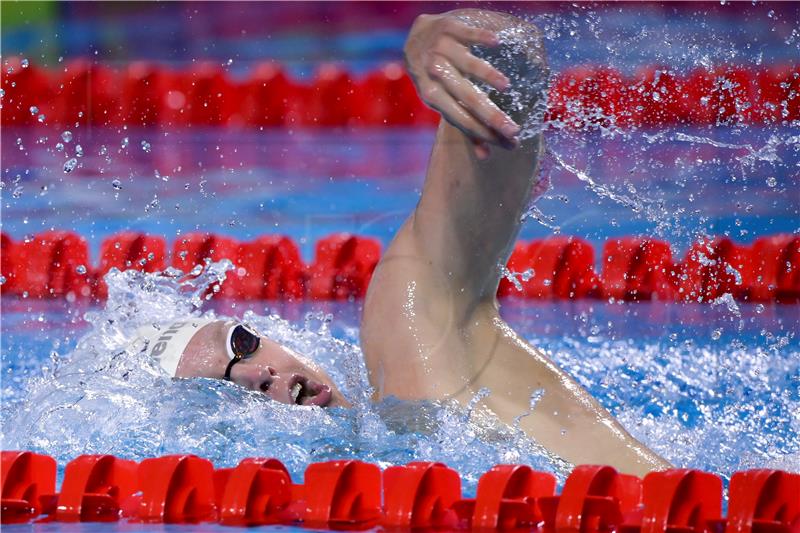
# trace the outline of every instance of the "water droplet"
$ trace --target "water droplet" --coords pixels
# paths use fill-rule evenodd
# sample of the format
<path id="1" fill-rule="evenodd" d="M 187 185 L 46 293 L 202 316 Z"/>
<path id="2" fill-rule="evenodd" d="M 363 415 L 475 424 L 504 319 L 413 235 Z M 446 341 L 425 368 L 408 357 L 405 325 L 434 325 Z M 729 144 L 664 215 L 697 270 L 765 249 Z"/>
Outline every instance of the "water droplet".
<path id="1" fill-rule="evenodd" d="M 141 147 L 144 152 L 149 153 L 151 152 L 151 145 L 147 141 L 143 140 L 141 142 Z"/>
<path id="2" fill-rule="evenodd" d="M 28 68 L 29 66 L 29 60 L 27 59 L 22 59 L 21 62 L 21 67 L 24 68 Z"/>
<path id="3" fill-rule="evenodd" d="M 73 136 L 72 132 L 68 131 L 64 131 L 61 135 L 62 140 L 66 143 L 70 143 L 73 137 Z"/>
<path id="4" fill-rule="evenodd" d="M 29 110 L 31 115 L 35 115 L 37 114 L 39 110 L 38 107 L 34 106 L 30 106 Z"/>
<path id="5" fill-rule="evenodd" d="M 79 274 L 83 275 L 87 273 L 87 268 L 83 265 L 78 265 L 76 268 L 76 272 Z"/>
<path id="6" fill-rule="evenodd" d="M 70 159 L 64 163 L 64 168 L 63 166 L 64 173 L 70 173 L 76 168 L 78 164 L 78 160 L 76 158 L 72 158 Z"/>
<path id="7" fill-rule="evenodd" d="M 775 177 L 769 177 L 766 179 L 766 183 L 768 187 L 773 188 L 777 185 L 777 181 Z"/>
<path id="8" fill-rule="evenodd" d="M 99 155 L 106 155 L 108 152 L 108 150 L 106 146 L 102 144 L 98 152 Z"/>
<path id="9" fill-rule="evenodd" d="M 62 152 L 64 149 L 64 145 L 61 143 L 57 143 L 55 146 L 56 150 L 60 152 Z"/>
<path id="10" fill-rule="evenodd" d="M 0 89 L 0 98 L 4 97 L 5 95 L 5 91 L 4 89 Z"/>
<path id="11" fill-rule="evenodd" d="M 40 114 L 38 117 L 38 122 L 43 123 L 44 123 L 46 118 L 44 114 Z"/>
<path id="12" fill-rule="evenodd" d="M 16 199 L 20 198 L 22 196 L 23 188 L 22 186 L 18 186 L 13 190 L 12 194 L 12 197 Z"/>
<path id="13" fill-rule="evenodd" d="M 145 206 L 145 211 L 146 213 L 155 208 L 159 206 L 159 201 L 157 196 L 158 195 L 154 196 L 153 200 Z"/>
<path id="14" fill-rule="evenodd" d="M 0 285 L 3 285 L 7 280 L 5 276 L 1 275 L 0 276 Z"/>
<path id="15" fill-rule="evenodd" d="M 711 336 L 712 339 L 715 340 L 719 340 L 721 337 L 722 331 L 720 328 L 716 328 L 718 329 L 713 330 Z"/>
<path id="16" fill-rule="evenodd" d="M 124 149 L 128 147 L 129 145 L 129 139 L 128 137 L 124 137 L 121 143 L 121 148 Z"/>
<path id="17" fill-rule="evenodd" d="M 84 154 L 82 146 L 79 144 L 77 145 L 76 145 L 75 149 L 77 157 L 83 157 Z"/>
<path id="18" fill-rule="evenodd" d="M 120 180 L 116 179 L 115 178 L 112 182 L 112 187 L 116 190 L 122 190 L 122 185 Z"/>
<path id="19" fill-rule="evenodd" d="M 763 313 L 765 309 L 765 306 L 762 304 L 757 304 L 755 308 L 756 313 L 759 314 Z"/>

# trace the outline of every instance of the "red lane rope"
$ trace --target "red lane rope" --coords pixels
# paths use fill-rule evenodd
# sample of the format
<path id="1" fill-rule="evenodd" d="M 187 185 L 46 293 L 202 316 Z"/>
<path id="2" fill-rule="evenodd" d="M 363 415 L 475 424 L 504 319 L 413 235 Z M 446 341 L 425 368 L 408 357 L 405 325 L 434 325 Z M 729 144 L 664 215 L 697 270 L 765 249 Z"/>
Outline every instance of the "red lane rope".
<path id="1" fill-rule="evenodd" d="M 381 254 L 381 244 L 376 238 L 340 233 L 319 239 L 311 265 L 304 264 L 297 244 L 289 237 L 269 234 L 247 242 L 209 233 L 190 233 L 176 239 L 170 254 L 165 237 L 127 231 L 107 238 L 101 243 L 99 265 L 91 266 L 87 240 L 72 231 L 46 231 L 19 242 L 3 233 L 0 270 L 4 280 L 0 293 L 31 298 L 105 298 L 108 292 L 101 277 L 112 268 L 157 272 L 170 265 L 187 272 L 208 260 L 230 259 L 236 267 L 222 286 L 211 290 L 215 297 L 251 300 L 338 300 L 363 298 Z M 590 243 L 577 237 L 560 236 L 517 243 L 507 265 L 515 280 L 503 278 L 498 289 L 498 296 L 534 299 L 578 299 L 589 298 L 619 301 L 664 301 L 709 302 L 728 294 L 740 301 L 800 303 L 800 235 L 781 234 L 757 238 L 751 245 L 739 244 L 724 236 L 694 243 L 682 259 L 673 258 L 669 243 L 647 237 L 635 236 L 610 239 L 603 245 L 600 272 L 595 271 L 595 250 Z"/>
<path id="2" fill-rule="evenodd" d="M 83 522 L 116 522 L 183 523 L 216 522 L 229 526 L 292 525 L 324 529 L 415 528 L 446 528 L 450 530 L 519 530 L 561 533 L 613 531 L 629 533 L 792 533 L 800 526 L 800 474 L 768 469 L 735 472 L 730 480 L 727 517 L 722 514 L 723 484 L 719 476 L 698 470 L 676 469 L 649 473 L 643 478 L 619 473 L 611 466 L 581 465 L 572 471 L 558 495 L 553 474 L 535 471 L 525 465 L 496 465 L 480 477 L 475 498 L 463 498 L 459 473 L 441 463 L 415 462 L 382 470 L 376 465 L 356 460 L 338 460 L 309 464 L 302 484 L 295 484 L 283 463 L 273 458 L 245 458 L 234 468 L 215 469 L 211 461 L 192 455 L 173 455 L 145 459 L 140 463 L 107 455 L 82 455 L 67 463 L 60 492 L 56 492 L 56 461 L 48 456 L 25 451 L 2 451 L 2 524 L 36 521 Z"/>
<path id="3" fill-rule="evenodd" d="M 279 63 L 266 61 L 255 66 L 245 80 L 233 80 L 218 63 L 203 62 L 178 70 L 147 62 L 132 62 L 118 70 L 83 58 L 70 61 L 65 68 L 45 69 L 32 64 L 24 67 L 21 58 L 8 58 L 1 74 L 3 91 L 2 125 L 36 125 L 42 114 L 44 123 L 60 125 L 88 124 L 108 126 L 228 126 L 237 127 L 428 126 L 438 124 L 438 115 L 421 102 L 408 75 L 399 63 L 389 63 L 358 78 L 336 64 L 322 64 L 313 79 L 305 83 L 291 78 Z M 681 74 L 667 66 L 646 66 L 629 77 L 607 66 L 583 66 L 570 68 L 555 75 L 549 95 L 550 119 L 578 129 L 590 126 L 656 126 L 674 124 L 776 124 L 800 120 L 800 65 L 749 66 L 721 65 L 709 69 L 699 68 Z"/>

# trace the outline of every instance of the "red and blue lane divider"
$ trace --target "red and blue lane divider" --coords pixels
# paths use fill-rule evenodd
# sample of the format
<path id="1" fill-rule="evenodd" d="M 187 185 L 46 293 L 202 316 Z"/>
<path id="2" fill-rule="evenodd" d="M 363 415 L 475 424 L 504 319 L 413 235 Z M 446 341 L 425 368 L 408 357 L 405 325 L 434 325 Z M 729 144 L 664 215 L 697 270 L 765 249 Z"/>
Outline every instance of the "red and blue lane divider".
<path id="1" fill-rule="evenodd" d="M 208 260 L 230 259 L 236 267 L 223 285 L 209 290 L 215 297 L 250 300 L 339 300 L 363 298 L 381 254 L 381 243 L 374 238 L 343 233 L 330 235 L 317 241 L 313 263 L 305 265 L 296 242 L 287 236 L 267 235 L 245 242 L 210 233 L 190 233 L 177 238 L 170 253 L 165 237 L 127 231 L 107 238 L 101 243 L 99 266 L 91 266 L 87 240 L 72 231 L 47 231 L 20 242 L 2 233 L 0 269 L 5 280 L 0 288 L 1 294 L 37 298 L 55 297 L 104 299 L 108 292 L 102 278 L 111 268 L 157 272 L 170 265 L 187 272 Z M 800 235 L 780 234 L 758 238 L 750 245 L 739 244 L 724 236 L 694 243 L 682 259 L 674 259 L 668 242 L 637 236 L 610 239 L 603 245 L 600 274 L 595 269 L 595 247 L 579 237 L 559 236 L 517 243 L 507 265 L 510 271 L 520 273 L 531 271 L 531 276 L 517 276 L 520 291 L 509 279 L 501 280 L 498 296 L 548 300 L 589 298 L 620 301 L 647 301 L 710 302 L 728 293 L 739 301 L 800 303 Z"/>
<path id="2" fill-rule="evenodd" d="M 532 277 L 528 280 L 518 279 L 522 293 L 507 279 L 502 280 L 498 292 L 500 296 L 519 296 L 537 299 L 572 299 L 589 298 L 612 299 L 616 301 L 648 301 L 652 300 L 710 302 L 728 293 L 740 301 L 800 303 L 800 236 L 787 234 L 758 237 L 750 246 L 739 244 L 726 237 L 718 237 L 693 244 L 682 260 L 674 260 L 669 243 L 647 237 L 634 236 L 611 239 L 604 244 L 601 261 L 602 273 L 594 271 L 594 250 L 590 243 L 577 237 L 557 237 L 517 243 L 507 266 L 513 273 L 533 269 Z"/>
<path id="3" fill-rule="evenodd" d="M 377 239 L 346 234 L 335 234 L 317 241 L 314 262 L 307 266 L 302 260 L 298 246 L 291 238 L 270 234 L 246 243 L 221 235 L 193 233 L 182 236 L 175 241 L 170 262 L 166 240 L 162 237 L 133 232 L 124 232 L 105 239 L 101 244 L 99 265 L 94 269 L 89 262 L 87 241 L 73 231 L 46 231 L 24 241 L 16 242 L 2 233 L 1 270 L 5 281 L 1 287 L 2 293 L 32 298 L 64 297 L 105 299 L 107 288 L 102 278 L 112 268 L 123 270 L 133 269 L 148 272 L 161 271 L 169 265 L 187 272 L 208 260 L 215 261 L 230 259 L 236 267 L 220 287 L 211 287 L 209 293 L 222 298 L 253 300 L 356 299 L 364 297 L 373 271 L 380 258 L 381 246 Z"/>
<path id="4" fill-rule="evenodd" d="M 295 484 L 285 466 L 275 458 L 245 458 L 235 467 L 215 469 L 210 461 L 194 455 L 172 455 L 145 459 L 139 463 L 109 455 L 82 455 L 67 463 L 59 493 L 56 489 L 56 461 L 48 456 L 25 451 L 2 451 L 2 523 L 49 522 L 134 522 L 184 524 L 215 522 L 228 526 L 293 525 L 319 529 L 360 530 L 381 526 L 386 529 L 519 530 L 564 533 L 615 531 L 622 533 L 795 533 L 800 530 L 800 474 L 777 470 L 760 469 L 737 472 L 730 479 L 727 515 L 723 516 L 723 481 L 716 475 L 698 470 L 680 469 L 652 472 L 641 478 L 620 473 L 610 466 L 580 465 L 567 478 L 560 493 L 556 495 L 556 479 L 551 473 L 535 471 L 526 465 L 498 464 L 480 477 L 475 498 L 463 498 L 460 474 L 440 462 L 414 462 L 381 470 L 378 466 L 357 460 L 335 460 L 308 465 L 302 484 Z"/>
<path id="5" fill-rule="evenodd" d="M 41 68 L 30 62 L 25 68 L 21 58 L 7 58 L 1 76 L 4 91 L 2 125 L 36 125 L 42 113 L 47 124 L 67 125 L 132 126 L 330 127 L 345 126 L 436 126 L 439 116 L 420 101 L 412 81 L 401 64 L 392 61 L 358 78 L 337 64 L 323 63 L 308 83 L 293 79 L 279 63 L 267 61 L 255 65 L 244 80 L 233 80 L 218 63 L 200 62 L 179 70 L 152 63 L 133 61 L 117 70 L 81 57 L 55 69 Z M 800 119 L 800 67 L 796 64 L 758 67 L 725 65 L 679 73 L 667 66 L 647 66 L 628 76 L 611 67 L 593 65 L 572 67 L 555 75 L 549 94 L 549 119 L 577 129 L 593 126 L 657 126 L 681 124 L 700 125 L 789 123 Z"/>
<path id="6" fill-rule="evenodd" d="M 71 61 L 63 69 L 42 69 L 31 63 L 23 69 L 20 58 L 9 58 L 2 72 L 3 104 L 2 125 L 37 125 L 39 113 L 45 115 L 45 123 L 62 125 L 143 126 L 202 126 L 265 127 L 299 126 L 310 127 L 355 126 L 430 126 L 438 124 L 438 114 L 425 106 L 417 96 L 413 83 L 400 63 L 388 63 L 358 79 L 336 64 L 321 64 L 312 82 L 306 83 L 293 79 L 279 63 L 268 61 L 255 65 L 245 80 L 233 81 L 218 63 L 200 62 L 182 70 L 175 70 L 152 63 L 134 61 L 117 70 L 84 58 Z"/>

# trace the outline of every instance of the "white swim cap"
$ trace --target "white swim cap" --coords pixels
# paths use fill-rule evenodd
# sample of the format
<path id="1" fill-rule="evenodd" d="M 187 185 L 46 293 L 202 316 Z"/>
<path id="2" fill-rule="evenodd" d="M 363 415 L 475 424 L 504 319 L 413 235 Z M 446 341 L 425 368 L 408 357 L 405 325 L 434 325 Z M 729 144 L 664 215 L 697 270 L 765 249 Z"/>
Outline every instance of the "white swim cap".
<path id="1" fill-rule="evenodd" d="M 151 357 L 171 376 L 175 376 L 182 354 L 194 335 L 204 326 L 215 321 L 214 319 L 199 319 L 191 317 L 164 326 L 148 325 L 137 329 L 137 341 L 146 342 L 145 353 Z"/>

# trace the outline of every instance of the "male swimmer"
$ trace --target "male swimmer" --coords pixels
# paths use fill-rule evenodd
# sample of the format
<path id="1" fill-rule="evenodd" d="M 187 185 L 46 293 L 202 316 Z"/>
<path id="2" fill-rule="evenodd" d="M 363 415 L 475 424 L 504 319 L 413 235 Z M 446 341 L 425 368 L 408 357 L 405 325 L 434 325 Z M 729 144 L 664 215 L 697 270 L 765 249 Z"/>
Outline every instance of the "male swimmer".
<path id="1" fill-rule="evenodd" d="M 464 405 L 483 387 L 492 392 L 482 403 L 509 425 L 528 410 L 535 391 L 544 391 L 533 412 L 520 420 L 521 428 L 550 451 L 572 463 L 610 464 L 624 472 L 642 475 L 671 465 L 628 434 L 620 424 L 568 375 L 540 351 L 526 343 L 499 315 L 496 294 L 501 274 L 519 230 L 523 211 L 537 188 L 538 163 L 544 146 L 541 132 L 523 135 L 520 126 L 540 121 L 542 91 L 530 88 L 547 77 L 542 38 L 536 27 L 511 15 L 467 8 L 439 15 L 420 15 L 413 24 L 404 49 L 408 69 L 424 102 L 442 114 L 420 202 L 396 235 L 374 273 L 364 305 L 360 339 L 376 398 L 391 396 L 408 400 L 456 399 Z M 283 403 L 340 407 L 348 403 L 323 371 L 304 361 L 300 355 L 239 323 L 191 319 L 159 328 L 147 327 L 140 333 L 149 341 L 145 348 L 171 376 L 226 379 Z M 510 59 L 527 72 L 505 74 L 480 57 Z M 530 99 L 525 105 L 507 96 L 513 91 Z"/>

